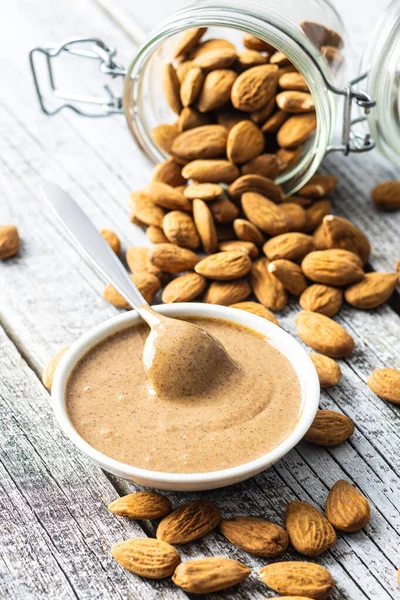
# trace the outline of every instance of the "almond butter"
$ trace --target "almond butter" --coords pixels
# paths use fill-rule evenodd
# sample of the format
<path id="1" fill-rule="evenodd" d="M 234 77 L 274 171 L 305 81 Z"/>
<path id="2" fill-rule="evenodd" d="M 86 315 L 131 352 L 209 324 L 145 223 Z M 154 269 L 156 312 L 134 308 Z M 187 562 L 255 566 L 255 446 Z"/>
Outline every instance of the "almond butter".
<path id="1" fill-rule="evenodd" d="M 184 191 L 184 196 L 190 200 L 200 199 L 206 202 L 215 200 L 223 195 L 223 189 L 220 185 L 211 183 L 194 183 L 186 187 Z"/>
<path id="2" fill-rule="evenodd" d="M 308 278 L 315 282 L 335 286 L 343 286 L 360 281 L 365 277 L 362 267 L 362 263 L 359 257 L 355 254 L 346 250 L 328 249 L 330 250 L 320 250 L 309 253 L 303 260 L 301 266 L 304 273 Z"/>
<path id="3" fill-rule="evenodd" d="M 339 365 L 332 359 L 328 357 L 321 354 L 315 353 L 310 353 L 309 355 L 317 371 L 318 376 L 320 383 L 321 388 L 329 387 L 337 384 L 340 379 L 341 375 L 341 370 Z"/>
<path id="4" fill-rule="evenodd" d="M 282 202 L 284 196 L 282 188 L 273 181 L 260 175 L 252 174 L 247 175 L 243 175 L 239 177 L 229 186 L 228 191 L 230 197 L 235 200 L 240 200 L 243 193 L 250 192 L 257 193 L 263 195 L 273 202 L 277 203 Z"/>
<path id="5" fill-rule="evenodd" d="M 197 297 L 206 289 L 206 279 L 196 273 L 187 273 L 174 279 L 167 284 L 163 291 L 162 298 L 163 303 L 188 302 L 195 299 Z"/>
<path id="6" fill-rule="evenodd" d="M 317 125 L 316 117 L 314 113 L 306 113 L 304 114 L 294 115 L 284 122 L 280 128 L 277 135 L 277 140 L 280 147 L 292 149 L 297 147 L 306 141 L 313 133 Z"/>
<path id="7" fill-rule="evenodd" d="M 248 274 L 251 269 L 252 265 L 251 259 L 246 255 L 241 252 L 229 251 L 231 252 L 221 252 L 207 256 L 198 263 L 195 267 L 196 272 L 205 277 L 220 281 L 228 281 L 241 278 Z"/>
<path id="8" fill-rule="evenodd" d="M 240 240 L 229 240 L 220 242 L 218 246 L 219 250 L 224 251 L 240 251 L 244 253 L 249 255 L 252 260 L 258 257 L 259 251 L 256 245 L 252 242 Z"/>
<path id="9" fill-rule="evenodd" d="M 248 49 L 237 53 L 237 67 L 242 71 L 250 68 L 256 66 L 261 65 L 267 63 L 267 57 L 258 51 Z"/>
<path id="10" fill-rule="evenodd" d="M 244 219 L 235 219 L 233 223 L 234 231 L 236 235 L 240 240 L 253 242 L 255 245 L 259 246 L 263 244 L 265 240 L 264 236 L 256 226 L 252 223 Z"/>
<path id="11" fill-rule="evenodd" d="M 306 220 L 303 229 L 303 231 L 307 233 L 312 232 L 321 224 L 324 218 L 331 213 L 332 209 L 332 205 L 329 199 L 322 199 L 315 202 L 309 207 L 305 209 Z"/>
<path id="12" fill-rule="evenodd" d="M 264 150 L 264 136 L 257 126 L 252 121 L 242 120 L 241 122 L 233 126 L 228 135 L 227 146 L 227 156 L 230 161 L 236 164 L 241 164 L 249 161 L 259 155 Z"/>
<path id="13" fill-rule="evenodd" d="M 274 237 L 266 242 L 263 247 L 264 252 L 270 260 L 283 259 L 294 261 L 300 260 L 313 249 L 313 240 L 310 236 L 300 233 L 290 232 Z"/>
<path id="14" fill-rule="evenodd" d="M 291 90 L 287 90 L 280 93 L 276 96 L 276 102 L 279 108 L 285 112 L 298 114 L 299 113 L 306 113 L 315 111 L 314 99 L 310 93 L 306 92 Z"/>
<path id="15" fill-rule="evenodd" d="M 251 34 L 247 33 L 243 35 L 243 44 L 246 48 L 261 51 L 266 52 L 271 54 L 275 52 L 275 48 L 270 44 L 264 40 L 261 39 Z"/>
<path id="16" fill-rule="evenodd" d="M 260 65 L 246 70 L 238 76 L 232 88 L 231 99 L 233 106 L 239 110 L 246 111 L 253 111 L 261 109 L 275 94 L 278 82 L 279 70 L 275 65 Z"/>
<path id="17" fill-rule="evenodd" d="M 12 257 L 18 252 L 20 245 L 20 240 L 18 230 L 16 226 L 12 225 L 2 225 L 0 228 L 0 260 Z"/>
<path id="18" fill-rule="evenodd" d="M 287 202 L 283 202 L 280 206 L 283 211 L 286 215 L 289 225 L 289 231 L 302 231 L 306 223 L 306 212 L 304 208 L 295 203 Z"/>
<path id="19" fill-rule="evenodd" d="M 192 560 L 183 563 L 176 569 L 172 579 L 175 584 L 187 592 L 197 594 L 206 594 L 218 591 L 235 585 L 243 581 L 250 575 L 251 571 L 247 566 L 235 560 L 222 557 L 211 557 Z"/>
<path id="20" fill-rule="evenodd" d="M 241 198 L 242 207 L 246 216 L 257 228 L 271 236 L 275 236 L 284 233 L 289 229 L 288 220 L 284 211 L 273 202 L 260 194 L 252 192 L 245 192 Z"/>
<path id="21" fill-rule="evenodd" d="M 181 35 L 178 41 L 175 46 L 174 51 L 174 58 L 177 58 L 179 56 L 184 55 L 191 51 L 197 44 L 208 28 L 202 27 L 204 28 L 195 28 L 187 30 Z"/>
<path id="22" fill-rule="evenodd" d="M 347 219 L 333 215 L 328 215 L 323 218 L 323 228 L 324 244 L 326 248 L 334 248 L 347 250 L 353 252 L 359 256 L 364 265 L 368 261 L 371 250 L 370 243 L 364 233 Z"/>
<path id="23" fill-rule="evenodd" d="M 269 262 L 267 258 L 261 258 L 253 263 L 250 280 L 255 295 L 261 304 L 273 311 L 279 312 L 285 308 L 288 300 L 287 293 L 280 281 L 277 280 L 268 270 Z"/>
<path id="24" fill-rule="evenodd" d="M 159 525 L 156 533 L 157 539 L 174 544 L 186 544 L 202 537 L 213 530 L 220 522 L 221 516 L 219 508 L 212 502 L 208 500 L 198 500 L 186 503 L 176 509 L 162 520 Z"/>
<path id="25" fill-rule="evenodd" d="M 149 241 L 155 244 L 168 242 L 168 240 L 163 231 L 161 227 L 153 226 L 154 225 L 150 226 L 146 229 L 146 236 Z"/>
<path id="26" fill-rule="evenodd" d="M 146 185 L 143 191 L 151 201 L 156 205 L 171 210 L 181 210 L 190 212 L 192 207 L 190 202 L 179 190 L 159 181 L 152 181 Z M 148 223 L 150 224 L 162 226 L 162 222 L 160 223 Z"/>
<path id="27" fill-rule="evenodd" d="M 377 369 L 368 377 L 368 385 L 371 390 L 380 397 L 391 402 L 400 404 L 400 370 L 389 368 L 385 368 L 381 369 Z"/>
<path id="28" fill-rule="evenodd" d="M 386 181 L 377 185 L 372 189 L 371 194 L 372 199 L 376 206 L 379 208 L 390 211 L 392 210 L 396 210 L 400 208 L 400 181 Z"/>
<path id="29" fill-rule="evenodd" d="M 177 163 L 171 158 L 162 162 L 155 166 L 152 172 L 152 181 L 156 181 L 175 187 L 180 185 L 184 185 L 186 182 L 181 173 L 182 166 Z"/>
<path id="30" fill-rule="evenodd" d="M 150 257 L 151 253 L 151 249 L 147 247 L 133 246 L 127 249 L 126 254 L 126 259 L 128 266 L 132 273 L 147 272 L 156 276 L 159 278 L 162 276 L 161 270 L 152 264 Z"/>
<path id="31" fill-rule="evenodd" d="M 63 356 L 69 348 L 69 346 L 64 348 L 54 355 L 46 364 L 43 370 L 42 375 L 42 382 L 45 387 L 49 390 L 51 390 L 54 376 L 57 367 L 61 360 Z"/>
<path id="32" fill-rule="evenodd" d="M 307 286 L 307 282 L 301 269 L 297 264 L 285 259 L 278 259 L 269 264 L 268 267 L 269 272 L 273 274 L 282 284 L 285 289 L 290 293 L 296 296 L 300 296 Z"/>
<path id="33" fill-rule="evenodd" d="M 191 216 L 181 211 L 171 211 L 166 214 L 163 220 L 163 230 L 169 242 L 173 243 L 186 248 L 195 249 L 199 247 L 200 243 L 200 239 L 194 222 Z"/>
<path id="34" fill-rule="evenodd" d="M 201 243 L 206 253 L 211 253 L 216 251 L 218 243 L 218 240 L 213 217 L 209 207 L 203 200 L 195 199 L 193 202 L 193 214 L 194 222 L 200 237 Z"/>
<path id="35" fill-rule="evenodd" d="M 331 194 L 334 190 L 336 186 L 338 181 L 336 176 L 321 174 L 314 174 L 309 180 L 297 193 L 301 196 L 314 199 L 319 199 Z"/>
<path id="36" fill-rule="evenodd" d="M 215 48 L 201 54 L 194 58 L 193 63 L 196 67 L 207 70 L 224 69 L 229 67 L 236 61 L 237 57 L 236 50 L 229 48 Z"/>
<path id="37" fill-rule="evenodd" d="M 350 418 L 338 412 L 329 410 L 318 410 L 314 421 L 303 439 L 317 445 L 329 447 L 339 445 L 350 437 L 354 431 L 354 424 Z"/>
<path id="38" fill-rule="evenodd" d="M 278 168 L 276 156 L 273 154 L 260 154 L 260 155 L 247 162 L 243 165 L 241 170 L 243 175 L 251 174 L 260 175 L 269 179 L 275 179 L 278 175 Z"/>
<path id="39" fill-rule="evenodd" d="M 316 508 L 307 502 L 297 501 L 292 501 L 286 506 L 285 520 L 285 524 L 292 546 L 300 553 L 311 557 L 320 555 L 324 552 L 336 542 L 336 534 L 332 526 L 326 517 Z"/>
<path id="40" fill-rule="evenodd" d="M 306 596 L 318 600 L 323 600 L 329 596 L 334 590 L 334 582 L 329 572 L 322 566 L 314 563 L 304 562 L 289 561 L 270 564 L 262 568 L 259 574 L 260 579 L 269 587 L 280 594 L 285 595 L 295 595 Z"/>
<path id="41" fill-rule="evenodd" d="M 188 249 L 182 248 L 170 243 L 160 243 L 150 250 L 150 259 L 153 265 L 168 273 L 179 273 L 183 271 L 192 270 L 199 261 L 200 259 L 195 253 Z"/>
<path id="42" fill-rule="evenodd" d="M 314 284 L 305 289 L 305 290 L 300 297 L 299 301 L 301 308 L 322 314 L 329 317 L 333 317 L 341 308 L 343 301 L 343 293 L 341 289 L 336 288 L 320 284 Z"/>
<path id="43" fill-rule="evenodd" d="M 142 223 L 149 225 L 162 226 L 162 221 L 165 213 L 161 207 L 156 205 L 150 195 L 143 191 L 138 191 L 130 194 L 129 201 L 129 207 L 131 211 L 131 218 L 137 218 Z"/>
<path id="44" fill-rule="evenodd" d="M 289 113 L 282 110 L 277 110 L 269 117 L 263 125 L 261 129 L 263 133 L 268 135 L 276 133 L 290 116 Z"/>
<path id="45" fill-rule="evenodd" d="M 183 107 L 190 107 L 197 99 L 199 95 L 203 85 L 204 79 L 204 75 L 203 71 L 199 67 L 193 66 L 187 73 L 184 78 L 181 84 L 180 89 L 180 96 L 181 102 Z"/>
<path id="46" fill-rule="evenodd" d="M 119 239 L 117 235 L 112 231 L 108 229 L 104 229 L 100 230 L 100 232 L 103 237 L 108 244 L 111 248 L 116 254 L 119 254 L 121 248 L 121 244 Z"/>
<path id="47" fill-rule="evenodd" d="M 228 134 L 225 128 L 219 125 L 206 125 L 188 130 L 179 134 L 172 143 L 171 153 L 176 159 L 188 162 L 198 159 L 210 159 L 219 157 L 224 155 L 226 151 L 227 137 Z"/>
<path id="48" fill-rule="evenodd" d="M 303 75 L 299 73 L 293 72 L 295 73 L 285 73 L 279 77 L 279 87 L 286 90 L 294 90 L 299 91 L 308 92 L 309 90 L 307 83 Z"/>
<path id="49" fill-rule="evenodd" d="M 352 285 L 345 290 L 345 298 L 348 303 L 359 309 L 371 309 L 376 308 L 384 303 L 390 298 L 394 291 L 398 282 L 398 274 L 392 273 L 367 273 L 362 281 Z"/>
<path id="50" fill-rule="evenodd" d="M 172 505 L 168 498 L 158 493 L 150 491 L 132 493 L 119 498 L 113 502 L 108 506 L 108 510 L 114 514 L 132 519 L 159 519 L 164 517 L 172 511 Z"/>
<path id="51" fill-rule="evenodd" d="M 335 358 L 347 356 L 354 350 L 354 340 L 346 330 L 340 325 L 325 315 L 309 311 L 303 311 L 298 314 L 296 318 L 296 331 L 301 340 L 317 352 Z"/>
<path id="52" fill-rule="evenodd" d="M 257 556 L 274 557 L 285 551 L 288 545 L 288 535 L 284 528 L 272 522 L 259 518 L 244 516 L 241 516 L 230 519 L 222 520 L 220 524 L 220 530 L 225 537 L 236 546 L 248 552 Z"/>
<path id="53" fill-rule="evenodd" d="M 204 295 L 203 301 L 207 303 L 223 305 L 224 306 L 228 306 L 233 303 L 243 301 L 250 295 L 252 291 L 247 279 L 239 279 L 232 281 L 215 281 L 211 283 Z"/>
<path id="54" fill-rule="evenodd" d="M 178 123 L 174 123 L 172 124 L 161 124 L 157 126 L 152 129 L 151 136 L 154 142 L 167 154 L 171 154 L 172 144 L 175 138 L 179 135 L 180 131 Z"/>
<path id="55" fill-rule="evenodd" d="M 187 164 L 182 170 L 182 175 L 187 179 L 192 179 L 198 182 L 211 183 L 230 183 L 236 179 L 240 174 L 238 168 L 227 160 L 196 160 Z"/>
<path id="56" fill-rule="evenodd" d="M 161 287 L 161 282 L 155 275 L 145 272 L 138 272 L 129 276 L 145 299 L 149 304 L 153 301 L 155 296 Z M 125 299 L 111 284 L 107 284 L 103 291 L 103 298 L 110 303 L 119 308 L 130 309 L 131 307 Z"/>
<path id="57" fill-rule="evenodd" d="M 124 568 L 140 576 L 152 579 L 162 579 L 171 576 L 181 561 L 180 557 L 176 550 L 168 543 L 150 538 L 139 538 L 122 542 L 113 546 L 111 552 L 116 561 Z"/>
<path id="58" fill-rule="evenodd" d="M 180 83 L 175 70 L 174 66 L 170 63 L 166 63 L 164 66 L 162 83 L 163 87 L 164 94 L 168 104 L 173 111 L 179 115 L 182 109 L 182 105 L 180 95 Z"/>
<path id="59" fill-rule="evenodd" d="M 204 81 L 198 103 L 198 110 L 202 113 L 220 108 L 226 105 L 230 98 L 233 85 L 237 78 L 237 73 L 229 69 L 217 69 L 207 74 Z"/>
<path id="60" fill-rule="evenodd" d="M 327 498 L 325 510 L 327 517 L 334 527 L 340 531 L 351 532 L 359 531 L 370 521 L 370 506 L 367 500 L 355 487 L 345 480 L 338 480 L 331 489 Z"/>
<path id="61" fill-rule="evenodd" d="M 256 315 L 264 318 L 276 325 L 279 326 L 279 322 L 275 316 L 271 311 L 261 304 L 256 302 L 250 301 L 246 301 L 248 302 L 243 302 L 237 303 L 230 305 L 230 308 L 234 308 L 247 311 Z"/>

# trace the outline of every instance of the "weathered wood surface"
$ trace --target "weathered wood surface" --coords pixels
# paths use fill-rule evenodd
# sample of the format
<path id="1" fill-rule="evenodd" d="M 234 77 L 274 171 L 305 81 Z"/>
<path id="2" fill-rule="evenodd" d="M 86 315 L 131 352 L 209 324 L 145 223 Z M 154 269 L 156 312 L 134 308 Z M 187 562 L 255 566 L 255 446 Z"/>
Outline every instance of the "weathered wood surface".
<path id="1" fill-rule="evenodd" d="M 128 222 L 125 208 L 127 192 L 147 181 L 150 167 L 131 141 L 122 117 L 96 121 L 65 113 L 51 119 L 39 114 L 27 70 L 27 52 L 33 45 L 74 35 L 97 34 L 118 47 L 123 62 L 127 63 L 134 45 L 105 12 L 86 0 L 73 8 L 64 0 L 48 5 L 19 0 L 4 7 L 0 28 L 0 44 L 8 43 L 0 55 L 2 77 L 0 159 L 4 188 L 0 210 L 0 222 L 17 222 L 24 242 L 20 256 L 0 265 L 0 319 L 7 332 L 37 373 L 47 358 L 89 328 L 117 312 L 100 298 L 102 284 L 76 253 L 39 198 L 38 187 L 43 177 L 57 180 L 74 195 L 98 226 L 114 228 L 126 244 L 142 243 L 144 234 Z M 151 524 L 136 525 L 109 515 L 103 506 L 116 494 L 134 488 L 121 480 L 108 479 L 74 450 L 53 423 L 46 393 L 9 342 L 4 338 L 0 356 L 3 361 L 0 372 L 6 374 L 1 383 L 1 515 L 6 525 L 1 527 L 0 576 L 6 582 L 0 592 L 6 598 L 124 598 L 183 597 L 167 583 L 151 584 L 123 572 L 109 558 L 109 547 L 116 540 L 155 532 Z M 369 313 L 343 309 L 339 319 L 356 337 L 357 349 L 350 361 L 342 361 L 343 382 L 322 395 L 322 407 L 340 409 L 356 421 L 356 432 L 350 441 L 330 451 L 301 444 L 274 468 L 244 484 L 207 494 L 216 500 L 226 515 L 257 514 L 281 522 L 286 502 L 297 497 L 323 507 L 329 486 L 340 477 L 355 482 L 372 503 L 373 518 L 364 532 L 340 537 L 334 549 L 321 558 L 338 582 L 335 598 L 384 600 L 399 597 L 395 574 L 400 549 L 399 410 L 372 395 L 364 383 L 370 371 L 379 366 L 400 366 L 400 320 L 392 309 L 385 307 Z M 341 180 L 334 211 L 349 216 L 366 231 L 375 247 L 371 265 L 378 270 L 391 269 L 399 256 L 399 216 L 377 214 L 368 201 L 368 191 L 376 181 L 396 175 L 392 168 L 375 154 L 355 158 L 329 157 L 323 168 L 339 174 Z M 223 554 L 239 558 L 257 570 L 265 563 L 231 547 L 217 532 L 184 550 L 183 557 Z M 265 598 L 269 592 L 254 576 L 238 590 L 217 595 L 226 598 Z M 93 89 L 89 75 L 67 70 L 65 84 L 77 83 L 85 93 Z M 286 330 L 293 332 L 294 306 L 279 318 Z M 115 3 L 134 20 L 136 5 L 121 2 Z M 176 505 L 196 495 L 169 494 Z M 357 49 L 365 31 L 359 24 L 356 34 Z M 11 22 L 16 26 L 11 37 L 8 33 Z M 370 8 L 362 13 L 370 19 Z"/>

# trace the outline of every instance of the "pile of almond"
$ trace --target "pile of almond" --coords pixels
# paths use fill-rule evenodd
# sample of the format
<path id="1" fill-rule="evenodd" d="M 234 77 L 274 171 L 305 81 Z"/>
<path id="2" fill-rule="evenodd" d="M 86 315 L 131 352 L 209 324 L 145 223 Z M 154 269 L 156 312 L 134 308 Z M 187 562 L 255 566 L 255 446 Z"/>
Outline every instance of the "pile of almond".
<path id="1" fill-rule="evenodd" d="M 174 545 L 187 544 L 201 538 L 219 526 L 220 533 L 233 545 L 255 556 L 273 559 L 284 553 L 290 544 L 299 553 L 307 557 L 319 556 L 337 542 L 335 529 L 344 532 L 360 531 L 370 520 L 370 506 L 365 497 L 354 487 L 344 480 L 339 480 L 331 489 L 326 501 L 325 514 L 307 502 L 293 501 L 287 505 L 284 520 L 285 527 L 259 517 L 241 516 L 226 519 L 222 518 L 219 508 L 210 500 L 196 500 L 182 505 L 173 511 L 169 499 L 155 492 L 137 492 L 118 499 L 107 508 L 114 514 L 132 519 L 161 519 L 156 532 L 156 538 L 133 539 L 119 543 L 112 548 L 112 554 L 121 566 L 138 575 L 153 579 L 161 579 L 171 576 L 174 583 L 189 593 L 206 594 L 230 587 L 244 581 L 251 573 L 251 569 L 241 562 L 223 557 L 209 557 L 181 562 L 181 558 Z M 334 582 L 328 570 L 317 564 L 309 562 L 288 561 L 270 563 L 260 570 L 259 577 L 268 587 L 282 595 L 298 596 L 323 600 L 334 591 Z"/>

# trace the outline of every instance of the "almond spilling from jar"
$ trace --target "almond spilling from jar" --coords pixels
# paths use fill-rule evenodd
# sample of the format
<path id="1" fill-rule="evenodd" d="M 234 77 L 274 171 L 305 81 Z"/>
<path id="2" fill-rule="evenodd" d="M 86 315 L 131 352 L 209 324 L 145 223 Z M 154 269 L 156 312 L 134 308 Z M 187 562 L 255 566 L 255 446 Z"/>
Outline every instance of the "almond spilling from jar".
<path id="1" fill-rule="evenodd" d="M 279 70 L 277 66 L 273 65 L 261 65 L 249 69 L 243 72 L 236 80 L 232 89 L 231 98 L 233 106 L 239 110 L 252 112 L 261 109 L 275 94 L 278 84 Z"/>
<path id="2" fill-rule="evenodd" d="M 339 312 L 343 302 L 343 292 L 341 289 L 330 286 L 319 284 L 313 284 L 304 290 L 299 300 L 300 305 L 303 310 L 307 310 L 319 313 L 329 317 L 332 317 Z"/>
<path id="3" fill-rule="evenodd" d="M 346 250 L 341 250 L 331 249 L 311 252 L 303 259 L 301 267 L 305 275 L 314 282 L 334 286 L 345 286 L 362 280 L 365 276 L 360 258 L 355 254 Z"/>
<path id="4" fill-rule="evenodd" d="M 162 579 L 171 576 L 181 561 L 180 555 L 170 544 L 150 538 L 140 538 L 122 542 L 114 546 L 111 552 L 116 561 L 124 568 L 140 576 L 152 579 Z"/>
<path id="5" fill-rule="evenodd" d="M 257 556 L 274 557 L 286 550 L 289 542 L 288 535 L 284 528 L 274 523 L 260 518 L 241 516 L 236 518 L 222 520 L 220 524 L 220 529 L 223 535 L 233 544 L 246 551 Z"/>
<path id="6" fill-rule="evenodd" d="M 185 179 L 192 179 L 202 183 L 230 183 L 239 177 L 240 173 L 237 167 L 227 160 L 202 160 L 198 159 L 190 162 L 182 168 L 182 174 Z"/>
<path id="7" fill-rule="evenodd" d="M 293 261 L 297 261 L 301 259 L 313 250 L 314 244 L 312 237 L 305 234 L 294 232 L 291 232 L 273 237 L 265 243 L 263 247 L 263 251 L 270 260 L 285 259 Z"/>
<path id="8" fill-rule="evenodd" d="M 268 264 L 268 269 L 282 284 L 288 292 L 296 296 L 300 296 L 307 286 L 307 282 L 301 269 L 296 263 L 283 259 L 279 259 Z"/>
<path id="9" fill-rule="evenodd" d="M 314 174 L 309 180 L 297 193 L 301 196 L 308 198 L 317 199 L 323 198 L 331 194 L 334 190 L 336 186 L 338 181 L 336 176 L 321 174 Z"/>
<path id="10" fill-rule="evenodd" d="M 170 243 L 161 244 L 156 245 L 151 251 L 150 258 L 153 265 L 168 273 L 178 273 L 185 271 L 192 270 L 199 261 L 200 259 L 195 253 L 188 249 L 182 248 Z"/>
<path id="11" fill-rule="evenodd" d="M 195 249 L 199 247 L 200 243 L 200 239 L 194 222 L 191 216 L 184 212 L 175 210 L 169 212 L 164 216 L 162 226 L 165 235 L 169 242 L 191 249 Z"/>
<path id="12" fill-rule="evenodd" d="M 313 98 L 311 94 L 306 92 L 300 91 L 288 90 L 278 94 L 276 97 L 276 102 L 279 108 L 284 111 L 290 113 L 306 113 L 315 111 L 315 106 Z"/>
<path id="13" fill-rule="evenodd" d="M 309 311 L 303 311 L 298 314 L 296 318 L 296 331 L 301 340 L 309 346 L 315 351 L 333 358 L 339 358 L 350 355 L 354 349 L 354 340 L 346 330 L 340 325 L 328 317 L 320 314 Z"/>
<path id="14" fill-rule="evenodd" d="M 244 120 L 233 126 L 228 135 L 227 146 L 227 156 L 230 161 L 236 164 L 240 164 L 245 163 L 253 159 L 263 151 L 265 142 L 264 137 L 260 129 L 253 123 L 247 120 Z"/>
<path id="15" fill-rule="evenodd" d="M 377 207 L 386 210 L 396 210 L 400 208 L 400 181 L 387 181 L 379 184 L 374 187 L 371 192 L 372 199 Z"/>
<path id="16" fill-rule="evenodd" d="M 270 310 L 278 312 L 283 310 L 286 306 L 288 301 L 288 296 L 286 291 L 281 282 L 268 270 L 269 262 L 267 258 L 261 258 L 254 262 L 251 271 L 251 284 L 255 295 L 261 304 Z"/>
<path id="17" fill-rule="evenodd" d="M 271 236 L 275 236 L 287 232 L 289 227 L 287 216 L 283 210 L 273 202 L 260 194 L 252 192 L 247 192 L 242 195 L 242 207 L 245 214 L 249 221 L 253 223 L 257 228 Z"/>
<path id="18" fill-rule="evenodd" d="M 351 251 L 359 256 L 364 265 L 368 261 L 371 250 L 370 244 L 364 233 L 347 219 L 333 215 L 328 215 L 323 218 L 322 232 L 324 248 L 336 248 Z"/>
<path id="19" fill-rule="evenodd" d="M 230 98 L 232 88 L 237 78 L 237 74 L 233 70 L 227 69 L 221 69 L 212 71 L 206 75 L 200 94 L 198 102 L 198 109 L 201 113 L 216 110 L 226 105 Z"/>
<path id="20" fill-rule="evenodd" d="M 252 266 L 252 262 L 249 256 L 239 252 L 229 251 L 231 252 L 220 252 L 206 257 L 199 262 L 195 267 L 195 271 L 204 277 L 220 281 L 228 281 L 241 278 L 248 274 Z"/>
<path id="21" fill-rule="evenodd" d="M 217 158 L 224 155 L 226 151 L 227 138 L 228 134 L 225 128 L 219 125 L 207 125 L 184 131 L 176 137 L 172 144 L 171 151 L 173 157 L 179 161 L 189 162 L 198 159 L 210 159 Z"/>
<path id="22" fill-rule="evenodd" d="M 251 571 L 247 566 L 235 560 L 222 557 L 212 557 L 197 559 L 185 562 L 179 565 L 172 578 L 174 583 L 188 593 L 201 594 L 206 594 L 218 591 L 238 584 L 246 579 L 250 575 Z"/>
<path id="23" fill-rule="evenodd" d="M 316 508 L 307 502 L 293 501 L 286 506 L 285 524 L 292 546 L 300 553 L 310 557 L 319 555 L 324 552 L 336 542 L 336 535 L 332 526 L 326 517 Z"/>
<path id="24" fill-rule="evenodd" d="M 306 113 L 304 114 L 294 115 L 284 122 L 278 132 L 277 137 L 278 144 L 283 148 L 293 149 L 301 145 L 312 135 L 316 128 L 317 124 L 315 113 Z"/>
<path id="25" fill-rule="evenodd" d="M 179 190 L 159 181 L 152 181 L 145 186 L 143 192 L 151 201 L 151 202 L 160 207 L 171 210 L 179 210 L 189 212 L 191 211 L 191 203 Z M 145 223 L 162 226 L 162 219 L 160 223 Z M 139 220 L 143 220 L 138 214 Z"/>
<path id="26" fill-rule="evenodd" d="M 350 437 L 354 431 L 354 424 L 350 418 L 338 412 L 329 410 L 318 410 L 314 421 L 303 439 L 317 445 L 330 447 L 339 445 Z"/>
<path id="27" fill-rule="evenodd" d="M 219 524 L 221 517 L 220 510 L 213 502 L 206 500 L 197 500 L 185 504 L 176 509 L 161 521 L 157 529 L 156 535 L 158 540 L 162 540 L 174 544 L 186 544 L 202 537 L 213 530 Z"/>
<path id="28" fill-rule="evenodd" d="M 345 480 L 338 480 L 331 489 L 328 496 L 325 509 L 327 517 L 333 526 L 337 529 L 347 532 L 353 532 L 358 531 L 364 527 L 370 521 L 370 506 L 367 500 L 355 487 Z"/>

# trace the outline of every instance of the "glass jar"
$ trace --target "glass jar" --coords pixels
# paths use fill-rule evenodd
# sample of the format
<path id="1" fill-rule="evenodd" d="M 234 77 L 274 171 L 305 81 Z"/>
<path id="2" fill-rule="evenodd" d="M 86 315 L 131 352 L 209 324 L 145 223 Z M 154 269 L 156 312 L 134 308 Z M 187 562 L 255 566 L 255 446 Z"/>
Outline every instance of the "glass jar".
<path id="1" fill-rule="evenodd" d="M 300 159 L 294 166 L 281 174 L 277 180 L 288 194 L 292 194 L 302 186 L 318 168 L 327 152 L 340 151 L 345 153 L 369 150 L 374 146 L 368 131 L 356 135 L 353 125 L 365 119 L 364 115 L 353 120 L 352 109 L 356 103 L 369 117 L 369 125 L 378 145 L 396 164 L 400 164 L 399 88 L 397 70 L 399 55 L 399 2 L 394 0 L 383 18 L 391 41 L 390 59 L 388 53 L 388 39 L 380 41 L 380 65 L 375 50 L 367 52 L 363 68 L 368 70 L 367 92 L 360 91 L 355 87 L 365 76 L 361 76 L 345 85 L 345 61 L 349 54 L 348 36 L 340 16 L 327 0 L 217 0 L 203 0 L 174 13 L 152 33 L 133 59 L 127 71 L 114 62 L 115 51 L 111 50 L 101 41 L 90 38 L 70 41 L 55 48 L 37 48 L 31 51 L 31 63 L 35 83 L 42 109 L 51 115 L 67 106 L 82 114 L 98 116 L 102 110 L 106 113 L 124 112 L 131 132 L 139 146 L 154 163 L 164 160 L 166 155 L 154 142 L 151 135 L 152 128 L 162 123 L 172 123 L 178 117 L 167 105 L 162 88 L 162 70 L 165 63 L 171 61 L 176 41 L 185 30 L 200 27 L 208 27 L 205 38 L 226 38 L 241 49 L 243 34 L 249 34 L 267 42 L 285 55 L 306 80 L 314 99 L 317 122 L 315 133 L 305 146 Z M 35 52 L 46 53 L 51 80 L 51 59 L 64 50 L 101 60 L 101 70 L 112 75 L 123 75 L 125 79 L 123 98 L 114 97 L 108 89 L 109 99 L 96 102 L 101 111 L 94 114 L 86 111 L 69 102 L 50 112 L 45 105 L 35 62 Z M 343 115 L 341 144 L 333 144 L 334 132 L 341 113 Z M 91 50 L 81 50 L 82 43 L 91 43 Z M 374 108 L 374 92 L 378 92 L 378 107 Z M 340 98 L 343 112 L 338 111 Z M 383 55 L 386 68 L 382 68 Z M 379 34 L 377 29 L 375 44 Z"/>

